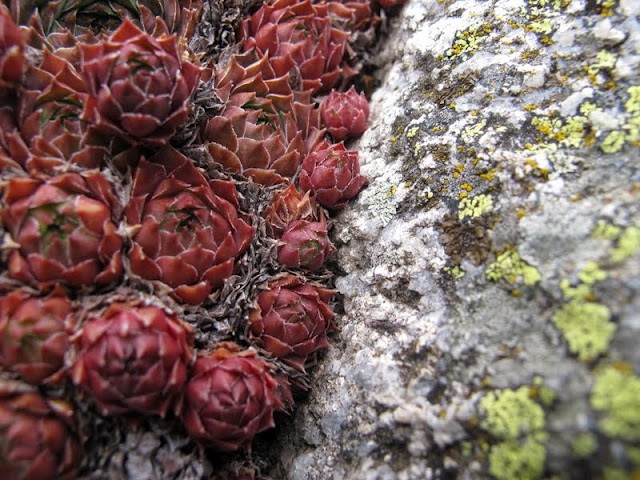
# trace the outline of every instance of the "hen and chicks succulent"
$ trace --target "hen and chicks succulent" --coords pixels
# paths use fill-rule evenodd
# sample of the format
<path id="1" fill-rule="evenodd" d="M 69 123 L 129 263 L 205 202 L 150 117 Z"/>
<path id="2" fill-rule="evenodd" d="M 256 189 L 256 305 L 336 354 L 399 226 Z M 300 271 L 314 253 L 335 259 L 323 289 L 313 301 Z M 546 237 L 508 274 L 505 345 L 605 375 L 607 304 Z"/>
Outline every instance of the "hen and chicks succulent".
<path id="1" fill-rule="evenodd" d="M 231 32 L 238 44 L 215 56 L 216 48 L 195 48 L 212 35 L 212 26 L 199 18 L 215 18 L 216 2 L 167 0 L 34 2 L 26 0 L 0 3 L 0 143 L 2 266 L 0 282 L 0 468 L 16 479 L 77 478 L 92 474 L 92 466 L 110 462 L 108 445 L 95 447 L 101 426 L 111 419 L 125 419 L 118 428 L 151 431 L 162 422 L 183 442 L 194 442 L 202 452 L 249 450 L 256 435 L 274 426 L 278 413 L 292 408 L 295 397 L 309 387 L 308 369 L 318 352 L 329 347 L 327 335 L 334 327 L 332 276 L 326 264 L 335 250 L 330 239 L 330 215 L 340 210 L 365 186 L 357 155 L 342 142 L 363 134 L 369 112 L 368 101 L 351 86 L 359 71 L 363 49 L 375 34 L 381 4 L 367 1 L 274 0 L 256 3 L 252 16 L 239 4 Z M 220 470 L 220 478 L 262 478 L 253 466 Z M 386 9 L 401 3 L 385 1 Z"/>

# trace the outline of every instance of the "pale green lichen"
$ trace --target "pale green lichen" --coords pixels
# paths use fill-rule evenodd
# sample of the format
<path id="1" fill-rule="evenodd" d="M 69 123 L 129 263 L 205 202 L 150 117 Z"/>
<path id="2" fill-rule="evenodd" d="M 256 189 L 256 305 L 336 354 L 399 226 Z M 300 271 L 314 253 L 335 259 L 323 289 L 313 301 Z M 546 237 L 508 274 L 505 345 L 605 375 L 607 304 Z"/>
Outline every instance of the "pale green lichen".
<path id="1" fill-rule="evenodd" d="M 450 59 L 461 57 L 465 58 L 473 54 L 477 51 L 484 40 L 484 38 L 490 34 L 493 28 L 490 23 L 484 23 L 480 25 L 473 26 L 467 29 L 456 33 L 456 38 L 451 49 L 446 52 L 446 56 Z"/>
<path id="2" fill-rule="evenodd" d="M 469 127 L 465 128 L 461 135 L 462 138 L 467 140 L 475 137 L 479 135 L 483 130 L 486 127 L 487 121 L 483 119 L 479 122 Z"/>
<path id="3" fill-rule="evenodd" d="M 607 277 L 607 272 L 601 269 L 597 262 L 592 261 L 588 261 L 585 265 L 581 272 L 578 273 L 578 277 L 583 284 L 592 285 L 599 281 L 604 281 Z"/>
<path id="4" fill-rule="evenodd" d="M 618 239 L 616 247 L 611 251 L 610 260 L 615 263 L 621 262 L 631 256 L 640 246 L 640 223 L 623 230 Z"/>
<path id="5" fill-rule="evenodd" d="M 603 220 L 599 220 L 596 225 L 592 233 L 592 237 L 596 239 L 602 240 L 606 240 L 611 241 L 617 239 L 623 229 L 615 225 L 608 223 Z"/>
<path id="6" fill-rule="evenodd" d="M 444 271 L 450 275 L 453 279 L 459 279 L 465 276 L 465 272 L 459 266 L 455 266 L 453 267 L 444 267 Z"/>
<path id="7" fill-rule="evenodd" d="M 616 325 L 610 321 L 611 313 L 608 307 L 602 304 L 594 303 L 575 298 L 556 311 L 551 318 L 556 327 L 561 330 L 568 344 L 570 352 L 576 355 L 579 360 L 588 362 L 605 353 L 616 329 Z"/>
<path id="8" fill-rule="evenodd" d="M 613 131 L 607 135 L 600 145 L 603 152 L 607 153 L 611 153 L 618 152 L 623 146 L 626 140 L 626 136 L 625 132 L 621 131 Z"/>
<path id="9" fill-rule="evenodd" d="M 522 479 L 529 480 L 539 479 L 544 470 L 546 451 L 544 444 L 548 437 L 545 427 L 545 416 L 542 407 L 532 399 L 532 388 L 525 385 L 515 390 L 509 389 L 490 392 L 480 400 L 480 409 L 484 417 L 480 425 L 499 441 L 491 447 L 489 454 L 489 470 L 492 475 L 500 480 Z"/>
<path id="10" fill-rule="evenodd" d="M 629 97 L 625 104 L 625 116 L 626 120 L 621 129 L 610 132 L 601 143 L 600 148 L 606 153 L 613 153 L 622 149 L 625 144 L 629 143 L 633 145 L 640 145 L 640 86 L 631 86 L 626 90 Z"/>
<path id="11" fill-rule="evenodd" d="M 591 404 L 594 409 L 600 411 L 603 415 L 599 422 L 599 427 L 604 433 L 613 438 L 631 441 L 640 441 L 640 378 L 634 374 L 630 366 L 622 364 L 604 366 L 598 369 L 594 375 L 595 382 L 591 394 Z"/>
<path id="12" fill-rule="evenodd" d="M 414 126 L 410 128 L 409 127 L 406 133 L 407 138 L 411 138 L 415 137 L 418 131 L 419 131 L 419 127 L 418 126 Z"/>
<path id="13" fill-rule="evenodd" d="M 594 434 L 587 432 L 577 435 L 573 441 L 572 447 L 573 453 L 576 457 L 581 458 L 587 458 L 593 454 L 597 450 L 598 446 L 597 438 Z"/>
<path id="14" fill-rule="evenodd" d="M 471 198 L 464 198 L 460 201 L 458 214 L 460 221 L 467 217 L 472 218 L 476 218 L 493 210 L 493 200 L 490 195 L 482 194 Z"/>
<path id="15" fill-rule="evenodd" d="M 486 271 L 486 275 L 489 280 L 496 281 L 503 279 L 511 283 L 516 283 L 520 278 L 525 285 L 531 286 L 539 282 L 542 277 L 538 269 L 525 262 L 515 250 L 508 249 L 497 256 L 496 261 L 488 266 Z"/>
<path id="16" fill-rule="evenodd" d="M 598 61 L 585 68 L 590 78 L 595 77 L 600 71 L 605 70 L 612 70 L 615 66 L 617 59 L 615 55 L 608 51 L 602 50 L 596 54 Z"/>
<path id="17" fill-rule="evenodd" d="M 515 479 L 524 480 L 535 480 L 541 477 L 544 471 L 544 467 L 546 456 L 546 451 L 545 447 L 534 439 L 529 438 L 522 443 L 514 441 L 508 441 L 502 442 L 492 447 L 489 456 L 489 472 L 496 478 L 500 480 L 511 480 Z"/>

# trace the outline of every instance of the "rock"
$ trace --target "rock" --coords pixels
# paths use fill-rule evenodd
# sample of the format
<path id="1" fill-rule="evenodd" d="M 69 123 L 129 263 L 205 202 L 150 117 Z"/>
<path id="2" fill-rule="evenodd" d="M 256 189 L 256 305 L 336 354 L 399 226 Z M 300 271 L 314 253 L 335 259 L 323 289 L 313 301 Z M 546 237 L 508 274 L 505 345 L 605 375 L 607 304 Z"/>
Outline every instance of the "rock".
<path id="1" fill-rule="evenodd" d="M 312 391 L 295 412 L 289 428 L 283 428 L 273 449 L 281 465 L 272 476 L 291 480 L 487 478 L 509 479 L 613 477 L 639 471 L 640 399 L 636 394 L 640 372 L 640 195 L 638 165 L 640 138 L 640 30 L 637 1 L 527 0 L 410 0 L 392 21 L 391 32 L 377 57 L 382 85 L 372 97 L 370 128 L 356 146 L 370 184 L 338 219 L 333 234 L 343 275 L 336 284 L 345 301 L 334 344 L 315 369 Z"/>

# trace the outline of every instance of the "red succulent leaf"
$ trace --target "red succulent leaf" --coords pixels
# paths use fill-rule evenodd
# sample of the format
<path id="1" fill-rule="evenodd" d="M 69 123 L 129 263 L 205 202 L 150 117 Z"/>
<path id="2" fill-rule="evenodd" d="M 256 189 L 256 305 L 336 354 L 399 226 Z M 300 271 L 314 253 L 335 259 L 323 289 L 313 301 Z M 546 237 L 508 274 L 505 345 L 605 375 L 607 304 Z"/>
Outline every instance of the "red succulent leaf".
<path id="1" fill-rule="evenodd" d="M 76 477 L 81 458 L 81 448 L 77 437 L 72 431 L 70 420 L 73 413 L 70 405 L 61 400 L 49 401 L 34 389 L 24 384 L 7 380 L 0 380 L 0 462 L 3 478 L 15 480 L 37 480 L 53 478 L 63 480 L 70 480 Z"/>
<path id="2" fill-rule="evenodd" d="M 366 178 L 359 173 L 358 153 L 354 151 L 347 151 L 343 144 L 330 144 L 323 142 L 312 152 L 303 161 L 299 183 L 302 190 L 312 192 L 319 203 L 330 209 L 342 209 L 348 200 L 356 196 L 366 183 Z"/>
<path id="3" fill-rule="evenodd" d="M 107 39 L 97 44 L 83 46 L 84 64 L 84 80 L 89 94 L 82 118 L 92 123 L 103 133 L 121 137 L 133 145 L 143 144 L 158 147 L 166 145 L 178 127 L 188 119 L 189 103 L 200 78 L 200 68 L 193 64 L 182 60 L 175 36 L 155 38 L 141 30 L 126 18 L 121 26 Z"/>
<path id="4" fill-rule="evenodd" d="M 255 435 L 274 426 L 273 412 L 280 407 L 276 392 L 277 384 L 269 372 L 269 366 L 251 351 L 234 351 L 222 346 L 206 356 L 196 358 L 191 377 L 186 386 L 185 391 L 182 417 L 186 428 L 191 437 L 199 443 L 227 452 L 232 452 L 241 448 L 248 449 Z"/>
<path id="5" fill-rule="evenodd" d="M 308 357 L 321 349 L 328 348 L 327 332 L 335 315 L 329 303 L 335 292 L 313 283 L 307 282 L 294 275 L 288 275 L 268 284 L 267 288 L 258 295 L 255 307 L 251 310 L 249 316 L 251 337 L 264 349 L 293 367 L 303 372 L 305 363 Z"/>
<path id="6" fill-rule="evenodd" d="M 186 303 L 195 304 L 203 302 L 214 288 L 220 287 L 225 279 L 233 273 L 235 259 L 245 252 L 252 240 L 255 229 L 239 217 L 237 193 L 233 182 L 217 180 L 209 181 L 196 169 L 191 161 L 173 148 L 167 147 L 152 158 L 153 162 L 140 160 L 134 180 L 132 198 L 125 211 L 125 218 L 128 225 L 138 227 L 129 256 L 131 268 L 134 273 L 149 280 L 159 280 L 172 287 L 175 296 Z"/>
<path id="7" fill-rule="evenodd" d="M 32 177 L 14 178 L 8 181 L 5 191 L 4 199 L 7 206 L 2 213 L 4 225 L 18 246 L 9 256 L 9 275 L 18 280 L 46 289 L 58 282 L 75 287 L 111 284 L 119 279 L 122 273 L 122 260 L 121 249 L 123 242 L 117 231 L 116 221 L 119 205 L 109 181 L 100 173 L 94 171 L 82 174 L 70 173 L 46 179 Z"/>
<path id="8" fill-rule="evenodd" d="M 72 304 L 61 290 L 57 290 L 47 297 L 40 298 L 21 290 L 15 290 L 0 299 L 0 335 L 2 339 L 0 343 L 0 364 L 6 369 L 17 373 L 27 382 L 37 385 L 58 371 L 62 368 L 69 341 L 66 329 L 73 323 Z"/>
<path id="9" fill-rule="evenodd" d="M 278 255 L 278 261 L 289 268 L 305 268 L 311 270 L 316 270 L 322 267 L 327 259 L 336 251 L 328 237 L 327 226 L 325 222 L 311 222 L 304 220 L 299 220 L 291 223 L 287 228 L 280 240 L 282 245 L 279 250 Z"/>
<path id="10" fill-rule="evenodd" d="M 349 138 L 358 137 L 362 135 L 367 127 L 367 121 L 369 114 L 369 105 L 367 100 L 363 93 L 358 94 L 353 86 L 346 92 L 342 92 L 332 91 L 327 98 L 322 104 L 321 109 L 321 114 L 324 125 L 336 141 L 340 141 Z"/>
<path id="11" fill-rule="evenodd" d="M 169 409 L 175 406 L 187 378 L 187 369 L 192 359 L 193 329 L 179 320 L 175 314 L 171 314 L 158 307 L 117 303 L 112 305 L 102 314 L 90 317 L 76 337 L 77 353 L 71 372 L 73 381 L 90 394 L 103 414 L 112 415 L 136 412 L 137 413 L 165 416 Z"/>
<path id="12" fill-rule="evenodd" d="M 13 87 L 22 79 L 26 63 L 24 54 L 25 46 L 25 42 L 19 27 L 14 22 L 8 9 L 2 4 L 0 4 L 0 91 L 4 88 Z"/>

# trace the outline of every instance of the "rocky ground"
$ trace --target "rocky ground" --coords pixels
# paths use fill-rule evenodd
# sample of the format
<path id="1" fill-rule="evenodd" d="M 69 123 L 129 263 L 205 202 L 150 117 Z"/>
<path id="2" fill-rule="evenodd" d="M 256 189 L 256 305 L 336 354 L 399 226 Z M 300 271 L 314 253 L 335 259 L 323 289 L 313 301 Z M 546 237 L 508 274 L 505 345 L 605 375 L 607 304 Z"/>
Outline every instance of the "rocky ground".
<path id="1" fill-rule="evenodd" d="M 369 186 L 335 224 L 334 238 L 339 247 L 337 262 L 342 275 L 336 284 L 345 302 L 333 347 L 315 369 L 314 387 L 289 422 L 279 429 L 275 447 L 279 467 L 269 473 L 277 479 L 438 479 L 636 478 L 640 473 L 640 191 L 640 4 L 635 0 L 410 0 L 391 24 L 391 34 L 376 59 L 381 87 L 373 93 L 371 127 L 358 144 L 363 172 L 370 178 Z"/>

